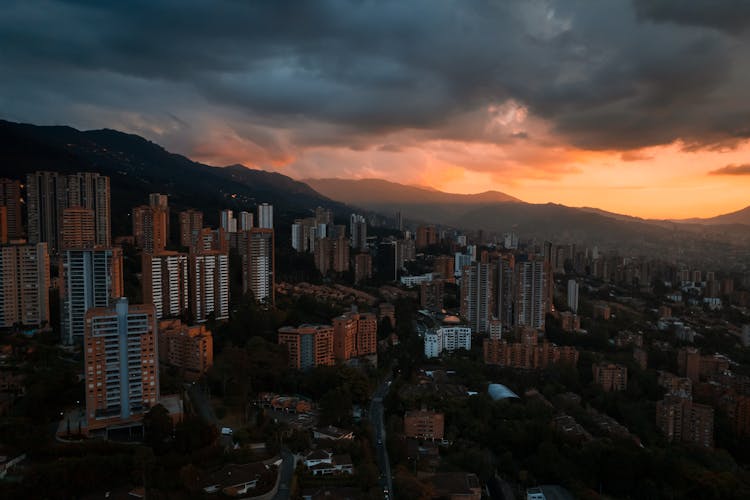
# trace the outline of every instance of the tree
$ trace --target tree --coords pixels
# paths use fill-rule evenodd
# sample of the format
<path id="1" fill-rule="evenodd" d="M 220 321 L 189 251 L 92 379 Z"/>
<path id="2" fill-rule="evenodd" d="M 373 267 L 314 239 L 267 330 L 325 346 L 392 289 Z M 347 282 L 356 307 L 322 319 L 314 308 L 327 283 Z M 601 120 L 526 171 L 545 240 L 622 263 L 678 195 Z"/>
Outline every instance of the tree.
<path id="1" fill-rule="evenodd" d="M 143 420 L 145 439 L 146 443 L 154 449 L 158 453 L 162 452 L 166 450 L 166 444 L 172 436 L 173 426 L 171 418 L 167 409 L 162 404 L 157 404 L 144 415 Z"/>

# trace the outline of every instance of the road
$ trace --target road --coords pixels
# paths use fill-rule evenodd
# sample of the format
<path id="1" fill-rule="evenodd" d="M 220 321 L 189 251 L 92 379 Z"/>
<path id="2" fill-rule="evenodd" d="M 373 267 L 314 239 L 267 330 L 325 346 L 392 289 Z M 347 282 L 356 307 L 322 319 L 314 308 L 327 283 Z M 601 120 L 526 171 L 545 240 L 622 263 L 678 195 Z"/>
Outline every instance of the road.
<path id="1" fill-rule="evenodd" d="M 387 492 L 389 497 L 393 496 L 392 478 L 386 443 L 383 400 L 389 391 L 390 385 L 390 376 L 378 388 L 373 395 L 370 410 L 370 417 L 376 442 L 376 452 L 378 464 L 381 472 L 380 485 Z"/>
<path id="2" fill-rule="evenodd" d="M 273 498 L 273 500 L 289 500 L 291 491 L 290 492 L 291 483 L 295 468 L 295 457 L 288 448 L 283 448 L 281 451 L 282 462 L 279 473 L 281 476 L 279 487 L 277 493 Z"/>

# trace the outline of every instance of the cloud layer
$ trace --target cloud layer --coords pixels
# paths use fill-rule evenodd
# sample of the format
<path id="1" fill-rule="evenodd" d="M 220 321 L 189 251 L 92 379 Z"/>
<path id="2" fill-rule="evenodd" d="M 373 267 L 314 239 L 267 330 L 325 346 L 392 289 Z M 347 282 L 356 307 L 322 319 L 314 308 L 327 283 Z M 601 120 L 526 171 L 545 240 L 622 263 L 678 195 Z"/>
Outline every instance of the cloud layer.
<path id="1" fill-rule="evenodd" d="M 526 0 L 492 1 L 432 0 L 204 1 L 164 0 L 105 2 L 80 0 L 32 2 L 17 0 L 0 4 L 0 109 L 5 118 L 42 123 L 68 123 L 82 127 L 116 127 L 146 135 L 174 150 L 219 164 L 240 161 L 267 168 L 284 168 L 298 176 L 364 175 L 402 171 L 406 163 L 424 167 L 418 178 L 458 169 L 503 178 L 553 178 L 575 172 L 582 151 L 616 151 L 624 161 L 644 160 L 641 149 L 678 142 L 687 150 L 731 148 L 750 137 L 750 67 L 749 3 L 739 0 L 615 0 L 581 3 L 574 0 Z"/>

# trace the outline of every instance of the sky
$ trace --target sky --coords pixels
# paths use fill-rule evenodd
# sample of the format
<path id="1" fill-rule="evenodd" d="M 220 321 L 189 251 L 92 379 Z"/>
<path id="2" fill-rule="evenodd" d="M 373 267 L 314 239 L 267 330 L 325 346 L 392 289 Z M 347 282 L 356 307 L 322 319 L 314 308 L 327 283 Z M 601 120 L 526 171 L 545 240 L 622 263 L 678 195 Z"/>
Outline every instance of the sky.
<path id="1" fill-rule="evenodd" d="M 280 172 L 295 178 L 379 178 L 460 193 L 499 190 L 529 202 L 589 206 L 643 217 L 670 218 L 712 216 L 750 206 L 750 0 L 317 0 L 313 1 L 179 0 L 118 1 L 72 0 L 4 0 L 0 6 L 0 118 L 39 124 L 66 124 L 82 129 L 112 128 L 142 135 L 167 149 L 213 165 L 236 164 Z"/>

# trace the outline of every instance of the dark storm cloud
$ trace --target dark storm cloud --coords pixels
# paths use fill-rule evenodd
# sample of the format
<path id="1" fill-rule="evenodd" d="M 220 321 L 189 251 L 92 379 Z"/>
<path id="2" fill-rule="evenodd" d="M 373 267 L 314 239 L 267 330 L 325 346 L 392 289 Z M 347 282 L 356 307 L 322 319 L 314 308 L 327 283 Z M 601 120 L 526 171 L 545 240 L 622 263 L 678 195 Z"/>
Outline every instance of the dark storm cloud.
<path id="1" fill-rule="evenodd" d="M 100 126 L 118 115 L 128 126 L 194 147 L 206 132 L 201 125 L 210 115 L 227 123 L 239 138 L 277 156 L 294 147 L 319 144 L 364 147 L 386 134 L 415 129 L 428 138 L 488 141 L 533 140 L 533 134 L 521 129 L 490 135 L 477 117 L 473 126 L 468 118 L 481 116 L 487 108 L 511 100 L 551 123 L 554 132 L 575 145 L 591 149 L 636 148 L 682 140 L 691 147 L 711 146 L 750 136 L 750 107 L 743 97 L 749 77 L 736 69 L 748 57 L 747 39 L 738 34 L 747 22 L 746 2 L 697 1 L 651 2 L 620 0 L 589 2 L 529 0 L 503 1 L 257 1 L 207 1 L 161 0 L 121 2 L 67 1 L 5 2 L 0 9 L 0 109 L 6 118 Z M 737 16 L 726 16 L 729 6 L 736 6 Z"/>
<path id="2" fill-rule="evenodd" d="M 711 27 L 732 32 L 739 32 L 750 26 L 750 3 L 746 0 L 634 0 L 638 15 L 643 19 L 649 19 L 659 22 L 673 22 L 686 25 Z"/>
<path id="3" fill-rule="evenodd" d="M 724 167 L 717 169 L 708 173 L 711 175 L 750 175 L 750 164 L 743 164 L 739 165 L 731 164 Z"/>

